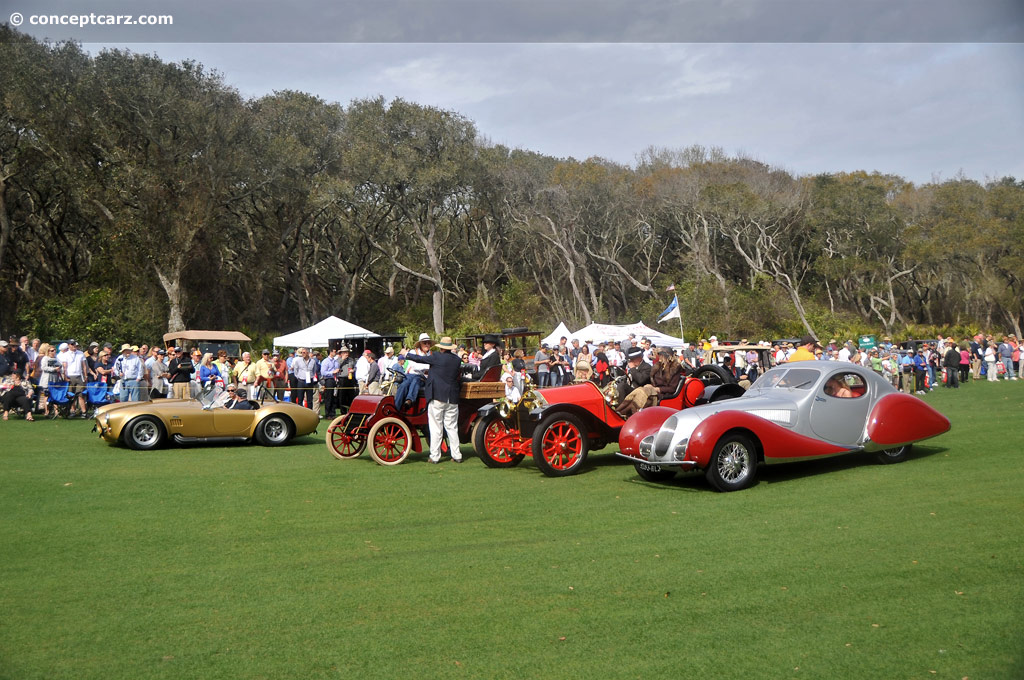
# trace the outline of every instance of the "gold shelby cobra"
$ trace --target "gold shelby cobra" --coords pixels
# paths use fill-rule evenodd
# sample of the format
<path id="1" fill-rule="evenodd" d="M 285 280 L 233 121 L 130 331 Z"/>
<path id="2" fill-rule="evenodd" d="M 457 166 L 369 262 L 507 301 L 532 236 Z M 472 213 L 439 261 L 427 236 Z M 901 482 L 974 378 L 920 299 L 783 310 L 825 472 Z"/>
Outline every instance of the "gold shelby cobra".
<path id="1" fill-rule="evenodd" d="M 315 433 L 319 423 L 318 415 L 312 410 L 288 402 L 250 402 L 252 410 L 227 409 L 208 399 L 198 400 L 160 399 L 155 401 L 114 403 L 100 408 L 95 415 L 95 429 L 101 438 L 110 443 L 122 442 L 131 449 L 146 450 L 157 448 L 171 440 L 182 444 L 186 443 L 254 440 L 265 446 L 283 445 L 293 437 Z"/>

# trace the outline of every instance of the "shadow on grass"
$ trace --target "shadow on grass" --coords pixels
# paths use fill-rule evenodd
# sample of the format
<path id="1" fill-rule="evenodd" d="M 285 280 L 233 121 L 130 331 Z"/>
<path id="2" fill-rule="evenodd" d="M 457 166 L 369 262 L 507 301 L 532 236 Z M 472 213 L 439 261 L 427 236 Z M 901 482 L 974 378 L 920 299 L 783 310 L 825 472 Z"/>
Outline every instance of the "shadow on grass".
<path id="1" fill-rule="evenodd" d="M 828 458 L 773 465 L 759 465 L 754 486 L 762 483 L 771 484 L 871 465 L 882 465 L 874 459 L 874 454 L 862 452 Z M 708 491 L 713 490 L 706 480 L 704 472 L 699 470 L 678 472 L 675 477 L 665 482 L 650 482 L 635 474 L 626 479 L 628 483 L 666 490 Z M 912 465 L 917 461 L 948 451 L 947 447 L 914 445 L 907 460 L 894 465 Z"/>

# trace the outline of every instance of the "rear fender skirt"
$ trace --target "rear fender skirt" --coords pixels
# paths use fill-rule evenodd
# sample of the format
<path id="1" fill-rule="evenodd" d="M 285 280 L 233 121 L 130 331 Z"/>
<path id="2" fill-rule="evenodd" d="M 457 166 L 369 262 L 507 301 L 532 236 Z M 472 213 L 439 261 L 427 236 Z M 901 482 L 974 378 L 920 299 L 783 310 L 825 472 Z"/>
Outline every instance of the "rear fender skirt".
<path id="1" fill-rule="evenodd" d="M 950 428 L 950 423 L 947 418 L 917 397 L 905 394 L 896 393 L 884 396 L 875 405 L 868 416 L 867 434 L 870 441 L 882 448 L 895 447 L 933 437 L 947 432 Z"/>
<path id="2" fill-rule="evenodd" d="M 625 455 L 644 460 L 639 451 L 639 444 L 646 436 L 655 434 L 669 417 L 677 413 L 677 410 L 666 406 L 655 406 L 638 411 L 628 419 L 619 434 L 619 449 Z"/>
<path id="3" fill-rule="evenodd" d="M 765 419 L 742 411 L 722 411 L 707 418 L 696 427 L 689 439 L 686 451 L 686 459 L 696 461 L 699 467 L 706 469 L 717 441 L 728 431 L 737 429 L 746 430 L 752 433 L 760 443 L 765 463 L 769 463 L 840 454 L 858 450 L 858 448 L 843 447 L 799 434 Z"/>

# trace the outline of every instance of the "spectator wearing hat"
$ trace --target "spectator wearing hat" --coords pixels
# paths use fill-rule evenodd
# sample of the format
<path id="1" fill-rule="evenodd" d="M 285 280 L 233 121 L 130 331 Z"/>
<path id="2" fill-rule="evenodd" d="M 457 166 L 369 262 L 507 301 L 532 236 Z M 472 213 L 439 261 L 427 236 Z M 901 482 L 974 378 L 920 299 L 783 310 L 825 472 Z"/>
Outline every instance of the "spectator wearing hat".
<path id="1" fill-rule="evenodd" d="M 399 385 L 395 398 L 395 403 L 398 408 L 411 411 L 417 402 L 420 389 L 428 375 L 430 366 L 427 362 L 419 362 L 418 357 L 429 356 L 433 342 L 428 333 L 421 333 L 414 348 L 399 355 L 400 359 L 407 361 L 405 368 L 406 377 Z"/>
<path id="2" fill-rule="evenodd" d="M 352 402 L 359 390 L 358 383 L 356 379 L 356 361 L 351 355 L 351 349 L 343 344 L 338 351 L 337 357 L 339 368 L 337 374 L 337 385 L 335 393 L 335 405 L 343 412 L 347 412 L 350 408 Z"/>
<path id="3" fill-rule="evenodd" d="M 801 340 L 799 346 L 788 359 L 789 362 L 806 361 L 812 361 L 818 359 L 814 350 L 821 350 L 822 347 L 815 337 L 806 334 Z"/>
<path id="4" fill-rule="evenodd" d="M 428 417 L 430 437 L 430 463 L 440 463 L 442 441 L 446 433 L 452 460 L 457 463 L 462 463 L 458 429 L 458 406 L 460 394 L 459 379 L 462 361 L 451 351 L 457 348 L 451 337 L 444 336 L 435 347 L 440 351 L 434 354 L 419 354 L 417 362 L 431 367 L 426 379 L 425 393 L 428 406 Z"/>
<path id="5" fill-rule="evenodd" d="M 229 400 L 225 403 L 224 407 L 233 410 L 252 410 L 252 404 L 249 403 L 247 390 L 243 387 L 238 387 L 231 385 L 226 389 Z"/>
<path id="6" fill-rule="evenodd" d="M 259 400 L 262 390 L 271 390 L 273 386 L 274 367 L 269 348 L 261 350 L 261 358 L 255 364 L 255 370 L 256 378 L 252 392 L 254 399 Z"/>
<path id="7" fill-rule="evenodd" d="M 550 385 L 551 363 L 552 359 L 548 352 L 548 345 L 545 343 L 540 346 L 534 357 L 534 365 L 537 376 L 537 387 L 546 387 Z"/>
<path id="8" fill-rule="evenodd" d="M 0 340 L 0 377 L 9 375 L 11 372 L 11 367 L 8 354 L 9 347 L 8 346 L 8 341 Z"/>
<path id="9" fill-rule="evenodd" d="M 118 361 L 119 376 L 122 382 L 121 401 L 142 401 L 141 386 L 145 379 L 145 366 L 138 354 L 138 346 L 124 344 L 122 348 L 122 354 Z"/>
<path id="10" fill-rule="evenodd" d="M 637 411 L 645 407 L 657 394 L 657 389 L 651 385 L 651 379 L 652 365 L 644 362 L 644 350 L 640 347 L 631 347 L 627 352 L 627 371 L 626 380 L 621 383 L 619 403 L 616 410 L 623 418 L 627 418 Z"/>
<path id="11" fill-rule="evenodd" d="M 19 345 L 17 337 L 12 335 L 7 344 L 7 359 L 9 363 L 11 373 L 20 375 L 22 378 L 26 378 L 29 360 L 27 355 Z"/>
<path id="12" fill-rule="evenodd" d="M 378 360 L 378 366 L 382 377 L 382 381 L 391 379 L 391 377 L 388 372 L 390 368 L 398 364 L 398 360 L 395 356 L 394 346 L 388 345 L 383 349 L 383 354 Z"/>
<path id="13" fill-rule="evenodd" d="M 484 353 L 480 361 L 480 365 L 481 375 L 485 374 L 490 368 L 501 364 L 501 357 L 498 350 L 500 339 L 495 334 L 486 334 L 483 339 Z"/>

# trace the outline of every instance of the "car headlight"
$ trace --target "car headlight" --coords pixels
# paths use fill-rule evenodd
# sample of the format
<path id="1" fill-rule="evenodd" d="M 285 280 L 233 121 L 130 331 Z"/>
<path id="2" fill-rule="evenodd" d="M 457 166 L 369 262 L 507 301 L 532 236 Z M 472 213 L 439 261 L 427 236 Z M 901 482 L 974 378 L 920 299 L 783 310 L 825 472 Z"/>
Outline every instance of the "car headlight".
<path id="1" fill-rule="evenodd" d="M 677 461 L 681 461 L 685 459 L 686 453 L 686 449 L 688 442 L 688 437 L 681 440 L 674 446 L 672 454 L 673 454 L 673 458 Z"/>
<path id="2" fill-rule="evenodd" d="M 653 452 L 654 436 L 650 435 L 642 439 L 638 446 L 639 450 L 641 456 L 648 460 L 653 460 Z"/>

